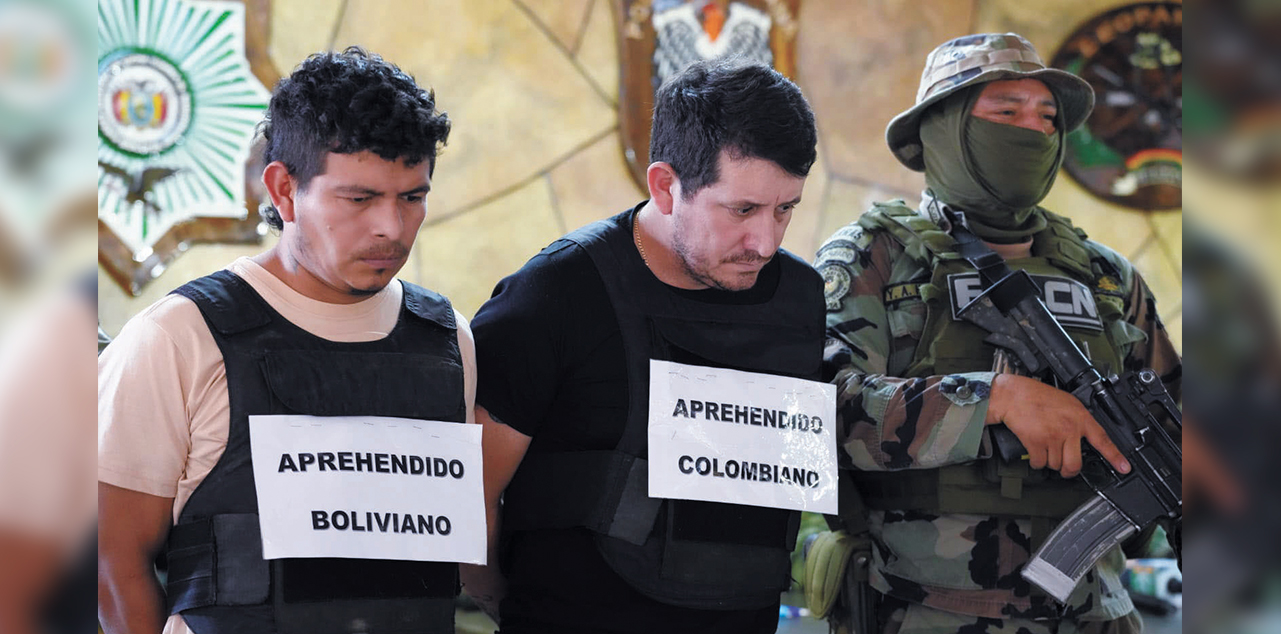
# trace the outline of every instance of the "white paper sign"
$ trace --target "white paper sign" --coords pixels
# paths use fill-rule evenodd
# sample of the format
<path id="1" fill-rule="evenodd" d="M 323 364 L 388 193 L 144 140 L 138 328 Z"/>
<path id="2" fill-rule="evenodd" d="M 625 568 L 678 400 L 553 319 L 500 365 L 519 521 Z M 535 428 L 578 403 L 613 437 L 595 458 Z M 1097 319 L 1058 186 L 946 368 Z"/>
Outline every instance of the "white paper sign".
<path id="1" fill-rule="evenodd" d="M 651 360 L 648 432 L 650 497 L 723 502 L 833 514 L 837 513 L 837 461 L 835 431 L 835 387 L 829 384 L 771 375 Z"/>
<path id="2" fill-rule="evenodd" d="M 323 557 L 486 563 L 486 534 L 480 425 L 381 417 L 326 417 L 274 415 L 249 417 L 250 438 L 262 536 L 264 558 Z"/>

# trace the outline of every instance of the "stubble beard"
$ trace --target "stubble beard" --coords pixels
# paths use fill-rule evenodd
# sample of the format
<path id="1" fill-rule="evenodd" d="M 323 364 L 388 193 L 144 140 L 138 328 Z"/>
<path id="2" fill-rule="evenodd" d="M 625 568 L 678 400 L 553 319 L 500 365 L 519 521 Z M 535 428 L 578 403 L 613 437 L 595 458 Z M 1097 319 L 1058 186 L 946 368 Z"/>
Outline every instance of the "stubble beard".
<path id="1" fill-rule="evenodd" d="M 333 289 L 354 297 L 366 298 L 375 295 L 388 285 L 375 283 L 372 287 L 362 288 L 354 286 L 349 282 L 338 275 L 338 266 L 333 267 L 334 276 L 333 283 L 320 275 L 321 271 L 317 267 L 318 262 L 306 229 L 304 216 L 300 214 L 297 221 L 299 231 L 292 249 L 292 258 L 297 267 L 306 270 L 308 274 L 319 282 Z M 341 285 L 336 287 L 334 283 Z"/>
<path id="2" fill-rule="evenodd" d="M 743 284 L 736 284 L 718 279 L 710 271 L 710 267 L 693 255 L 690 248 L 683 238 L 683 232 L 678 225 L 673 235 L 673 251 L 677 256 L 685 273 L 696 282 L 717 290 L 732 292 L 748 290 L 755 285 L 757 275 L 753 275 L 750 280 Z"/>

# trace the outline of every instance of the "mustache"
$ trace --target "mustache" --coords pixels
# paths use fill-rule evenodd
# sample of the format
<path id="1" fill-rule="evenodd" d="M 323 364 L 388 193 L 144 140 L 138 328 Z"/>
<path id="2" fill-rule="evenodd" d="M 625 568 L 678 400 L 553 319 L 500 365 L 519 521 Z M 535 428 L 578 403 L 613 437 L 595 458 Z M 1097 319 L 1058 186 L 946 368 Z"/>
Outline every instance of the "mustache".
<path id="1" fill-rule="evenodd" d="M 750 252 L 745 252 L 734 255 L 722 260 L 723 263 L 760 264 L 768 263 L 773 257 L 763 257 L 758 254 Z"/>
<path id="2" fill-rule="evenodd" d="M 395 243 L 388 243 L 386 244 L 377 245 L 361 251 L 356 254 L 354 259 L 402 259 L 407 257 L 409 253 L 409 249 L 402 245 Z"/>

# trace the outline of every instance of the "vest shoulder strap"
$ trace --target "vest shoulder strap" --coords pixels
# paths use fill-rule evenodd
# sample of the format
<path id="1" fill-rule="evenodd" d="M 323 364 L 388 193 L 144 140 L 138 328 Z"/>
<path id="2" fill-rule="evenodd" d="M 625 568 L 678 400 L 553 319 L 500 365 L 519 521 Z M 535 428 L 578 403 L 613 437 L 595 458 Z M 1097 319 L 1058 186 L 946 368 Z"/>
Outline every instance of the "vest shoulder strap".
<path id="1" fill-rule="evenodd" d="M 1037 249 L 1042 255 L 1090 285 L 1095 295 L 1101 298 L 1109 297 L 1128 302 L 1134 283 L 1134 270 L 1131 263 L 1111 248 L 1089 239 L 1086 232 L 1072 223 L 1068 218 L 1045 210 L 1047 229 L 1039 235 Z"/>
<path id="2" fill-rule="evenodd" d="M 209 324 L 222 335 L 229 336 L 267 325 L 272 321 L 271 312 L 264 301 L 246 281 L 228 270 L 224 269 L 191 281 L 171 292 L 193 301 L 198 307 Z"/>
<path id="3" fill-rule="evenodd" d="M 1037 236 L 1034 248 L 1036 254 L 1047 258 L 1057 266 L 1066 270 L 1074 276 L 1085 281 L 1092 281 L 1095 276 L 1091 264 L 1091 254 L 1087 242 L 1087 237 L 1084 231 L 1074 226 L 1068 218 L 1042 209 L 1047 221 L 1047 227 Z"/>
<path id="4" fill-rule="evenodd" d="M 647 271 L 639 257 L 631 258 L 626 257 L 626 250 L 631 248 L 631 210 L 620 214 L 588 224 L 568 234 L 548 247 L 545 251 L 560 250 L 564 245 L 575 244 L 581 246 L 591 259 L 611 292 L 611 301 L 618 301 L 619 297 L 612 292 L 615 288 L 610 282 L 616 283 L 620 279 L 632 279 L 644 275 Z"/>
<path id="5" fill-rule="evenodd" d="M 862 215 L 858 221 L 859 225 L 870 231 L 883 231 L 888 233 L 903 246 L 906 255 L 931 268 L 940 260 L 952 260 L 960 257 L 955 250 L 955 240 L 942 229 L 937 223 L 908 206 L 901 199 L 887 202 L 874 203 L 873 207 Z"/>
<path id="6" fill-rule="evenodd" d="M 402 281 L 405 308 L 412 314 L 426 321 L 439 325 L 443 328 L 452 330 L 457 328 L 454 309 L 449 299 L 438 293 L 409 282 Z"/>

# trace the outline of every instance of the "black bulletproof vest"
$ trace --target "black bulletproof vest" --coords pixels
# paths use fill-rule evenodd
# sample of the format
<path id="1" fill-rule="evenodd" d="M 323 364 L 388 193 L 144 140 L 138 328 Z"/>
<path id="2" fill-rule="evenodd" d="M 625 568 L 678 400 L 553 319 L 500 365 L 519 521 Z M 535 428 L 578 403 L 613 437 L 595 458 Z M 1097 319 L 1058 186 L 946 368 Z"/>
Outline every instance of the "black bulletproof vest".
<path id="1" fill-rule="evenodd" d="M 453 600 L 458 588 L 456 563 L 325 558 L 263 560 L 250 446 L 248 416 L 279 414 L 326 416 L 368 415 L 465 422 L 462 368 L 453 309 L 445 297 L 407 283 L 398 322 L 388 337 L 372 342 L 342 343 L 318 338 L 281 317 L 242 279 L 226 270 L 192 281 L 174 292 L 196 302 L 223 355 L 230 399 L 230 428 L 225 452 L 187 502 L 169 536 L 167 590 L 170 614 L 181 614 L 196 634 L 235 634 L 453 633 Z"/>
<path id="2" fill-rule="evenodd" d="M 633 245 L 631 227 L 634 212 L 626 212 L 575 231 L 547 248 L 549 252 L 574 243 L 583 246 L 601 275 L 620 326 L 627 368 L 629 409 L 615 450 L 528 454 L 504 494 L 503 529 L 506 537 L 519 531 L 584 527 L 594 532 L 596 545 L 612 569 L 641 593 L 667 604 L 702 609 L 745 609 L 769 607 L 790 584 L 790 557 L 799 524 L 799 512 L 732 504 L 650 498 L 647 493 L 649 359 L 766 373 L 815 380 L 819 378 L 824 338 L 823 280 L 811 266 L 781 249 L 777 254 L 781 270 L 776 290 L 768 302 L 743 305 L 720 305 L 691 300 L 662 283 L 648 270 Z"/>

